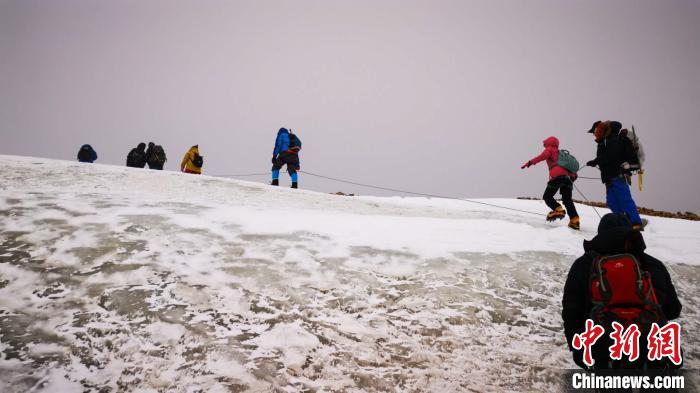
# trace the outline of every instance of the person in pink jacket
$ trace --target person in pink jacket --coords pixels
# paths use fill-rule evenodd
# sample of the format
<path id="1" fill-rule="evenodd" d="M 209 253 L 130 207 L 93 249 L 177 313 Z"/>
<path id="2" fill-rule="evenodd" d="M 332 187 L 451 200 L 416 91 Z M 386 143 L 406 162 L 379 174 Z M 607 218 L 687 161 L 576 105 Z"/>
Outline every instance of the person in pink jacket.
<path id="1" fill-rule="evenodd" d="M 564 218 L 568 211 L 570 220 L 568 226 L 576 230 L 580 230 L 580 221 L 574 204 L 572 200 L 573 181 L 575 181 L 577 175 L 558 165 L 557 164 L 559 153 L 559 141 L 555 136 L 551 136 L 543 141 L 544 149 L 542 153 L 525 163 L 521 168 L 522 169 L 529 167 L 545 160 L 549 168 L 549 179 L 543 197 L 543 199 L 549 208 L 553 209 L 547 214 L 546 220 L 551 221 Z M 562 207 L 553 197 L 558 191 L 560 192 L 566 211 Z"/>

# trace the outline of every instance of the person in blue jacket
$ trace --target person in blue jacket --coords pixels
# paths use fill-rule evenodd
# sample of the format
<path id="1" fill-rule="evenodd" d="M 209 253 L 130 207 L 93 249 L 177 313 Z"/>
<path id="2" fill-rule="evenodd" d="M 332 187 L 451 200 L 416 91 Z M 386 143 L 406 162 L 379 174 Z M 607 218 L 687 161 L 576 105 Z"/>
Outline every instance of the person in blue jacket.
<path id="1" fill-rule="evenodd" d="M 292 184 L 291 188 L 298 188 L 298 174 L 297 172 L 300 168 L 299 152 L 301 149 L 301 141 L 292 131 L 285 128 L 280 128 L 277 135 L 272 158 L 272 181 L 271 185 L 275 186 L 279 186 L 279 177 L 280 169 L 286 164 L 287 170 L 291 178 Z"/>
<path id="2" fill-rule="evenodd" d="M 89 144 L 85 144 L 81 146 L 81 147 L 77 155 L 78 162 L 92 163 L 98 159 L 97 154 L 93 148 Z"/>

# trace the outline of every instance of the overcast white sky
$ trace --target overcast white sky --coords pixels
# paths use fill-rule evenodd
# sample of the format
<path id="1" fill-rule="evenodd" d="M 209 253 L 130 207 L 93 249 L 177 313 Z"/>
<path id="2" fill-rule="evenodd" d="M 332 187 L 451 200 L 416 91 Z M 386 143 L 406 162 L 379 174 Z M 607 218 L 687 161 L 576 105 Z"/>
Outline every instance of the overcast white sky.
<path id="1" fill-rule="evenodd" d="M 553 134 L 584 163 L 595 156 L 595 145 L 586 130 L 598 119 L 614 119 L 636 127 L 647 150 L 646 190 L 632 193 L 640 206 L 700 212 L 698 149 L 700 145 L 700 1 L 142 1 L 0 0 L 0 153 L 74 159 L 80 144 L 91 143 L 99 153 L 99 163 L 123 164 L 128 151 L 138 143 L 152 141 L 164 145 L 170 159 L 165 169 L 177 170 L 182 155 L 190 145 L 199 143 L 207 174 L 268 172 L 274 139 L 279 126 L 293 127 L 303 140 L 302 169 L 351 180 L 423 192 L 468 197 L 541 196 L 547 179 L 545 163 L 521 172 L 520 165 L 542 151 L 542 140 Z M 383 195 L 387 193 L 302 176 L 301 188 Z M 577 185 L 590 199 L 604 200 L 602 183 L 581 178 Z M 597 170 L 586 168 L 582 176 L 597 176 Z"/>

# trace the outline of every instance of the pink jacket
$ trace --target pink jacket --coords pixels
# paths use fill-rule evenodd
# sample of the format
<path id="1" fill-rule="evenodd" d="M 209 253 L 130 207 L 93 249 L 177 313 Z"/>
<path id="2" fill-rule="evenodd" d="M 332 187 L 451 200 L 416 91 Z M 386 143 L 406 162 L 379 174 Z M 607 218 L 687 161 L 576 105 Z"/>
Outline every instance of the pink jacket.
<path id="1" fill-rule="evenodd" d="M 550 180 L 560 176 L 569 176 L 576 175 L 557 165 L 557 161 L 559 152 L 559 141 L 556 137 L 552 136 L 545 139 L 543 142 L 545 148 L 543 152 L 539 155 L 530 160 L 530 164 L 534 165 L 546 159 L 549 169 L 549 174 Z"/>

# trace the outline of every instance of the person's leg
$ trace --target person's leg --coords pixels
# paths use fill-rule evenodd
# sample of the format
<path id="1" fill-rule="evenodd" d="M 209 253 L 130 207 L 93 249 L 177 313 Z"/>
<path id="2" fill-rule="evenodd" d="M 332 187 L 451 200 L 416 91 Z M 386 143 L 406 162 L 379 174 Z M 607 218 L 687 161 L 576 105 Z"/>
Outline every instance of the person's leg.
<path id="1" fill-rule="evenodd" d="M 614 189 L 614 181 L 612 181 L 608 184 L 606 184 L 606 203 L 611 212 L 616 213 L 621 213 L 622 211 L 616 193 Z"/>
<path id="2" fill-rule="evenodd" d="M 632 224 L 634 225 L 643 223 L 639 215 L 636 204 L 632 198 L 629 187 L 623 178 L 615 178 L 612 183 L 612 188 L 619 205 L 619 209 L 627 214 Z"/>
<path id="3" fill-rule="evenodd" d="M 572 198 L 573 183 L 569 180 L 564 180 L 560 187 L 560 191 L 562 198 L 563 203 L 566 209 L 568 215 L 570 219 L 578 216 L 578 214 L 574 204 Z"/>
<path id="4" fill-rule="evenodd" d="M 280 185 L 279 184 L 279 178 L 280 170 L 284 163 L 280 157 L 278 157 L 273 164 L 272 169 L 272 180 L 271 185 L 276 186 Z"/>
<path id="5" fill-rule="evenodd" d="M 287 165 L 287 170 L 290 176 L 292 183 L 292 188 L 298 188 L 298 173 L 297 171 L 299 167 L 299 160 L 297 154 L 290 153 L 283 156 Z"/>
<path id="6" fill-rule="evenodd" d="M 561 207 L 559 203 L 554 199 L 554 195 L 555 195 L 559 188 L 559 184 L 556 178 L 547 183 L 545 191 L 543 195 L 543 200 L 551 210 L 555 210 Z"/>

